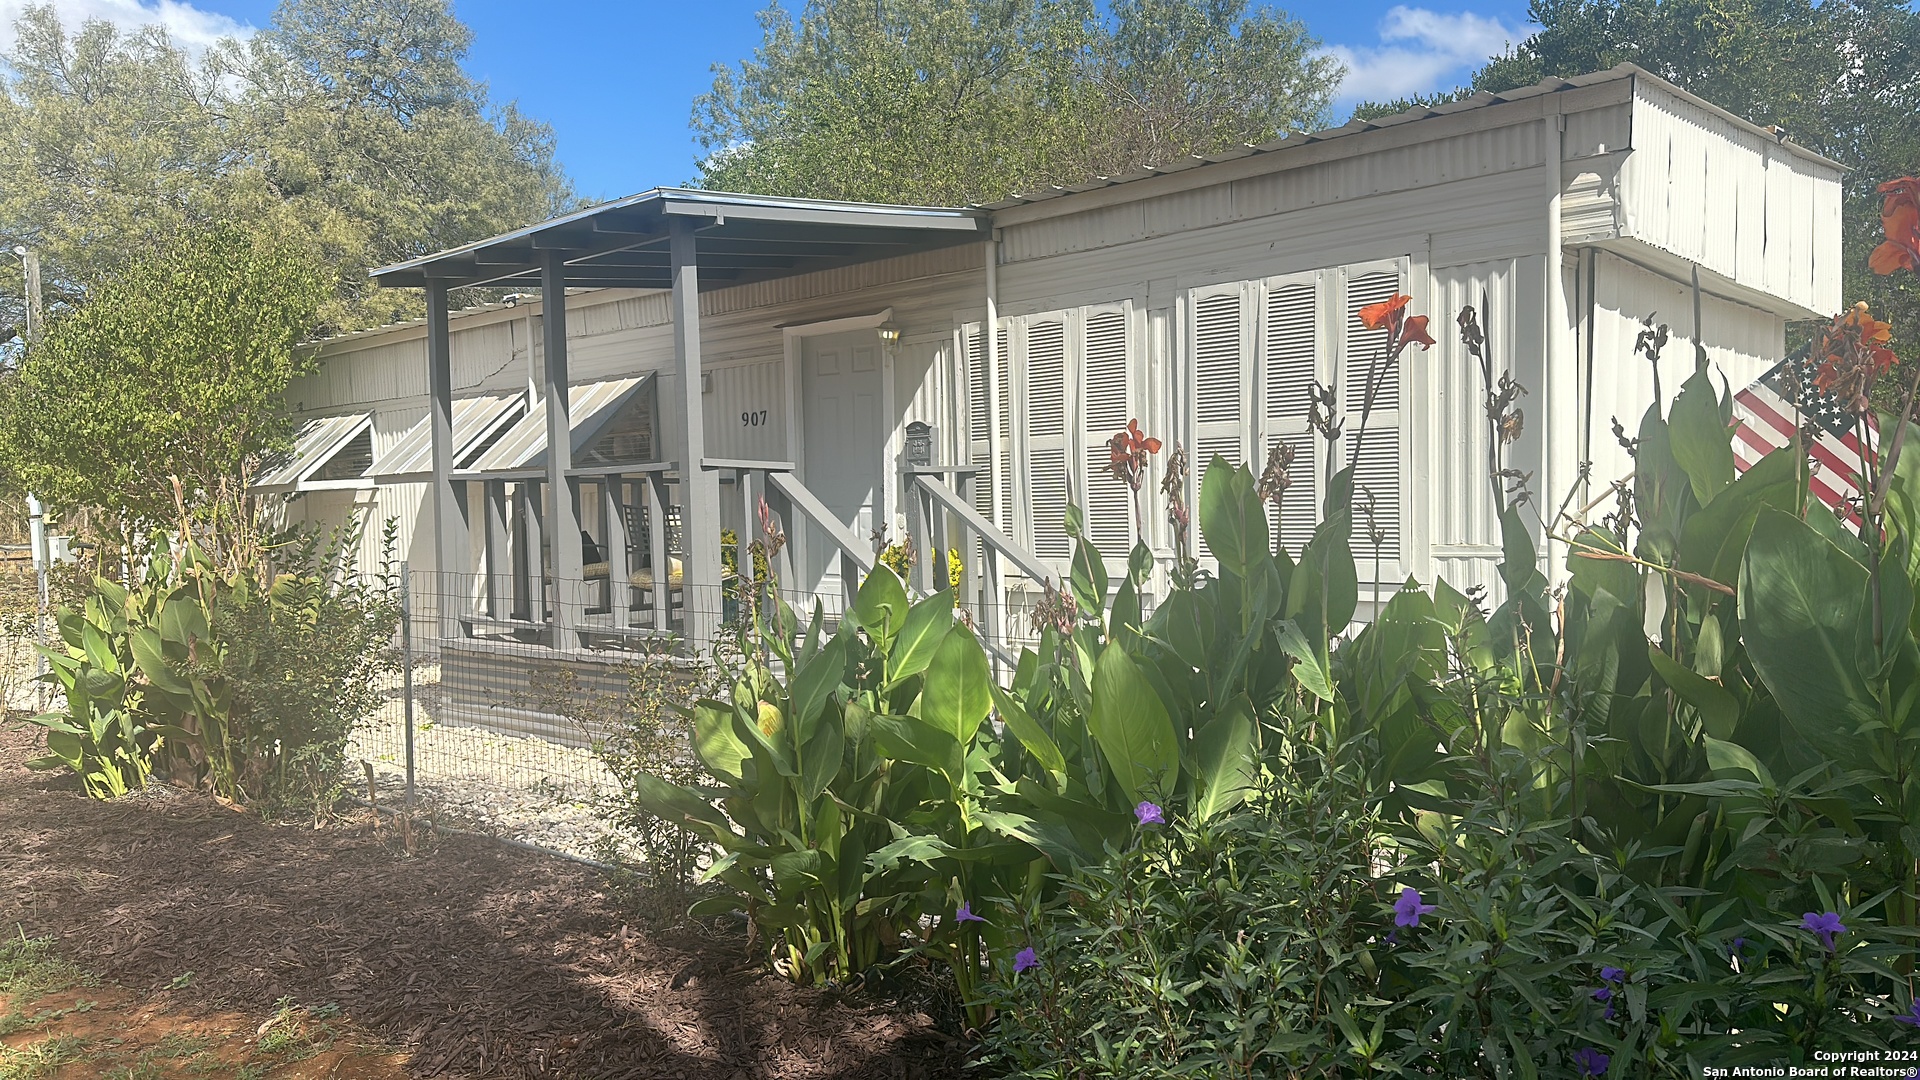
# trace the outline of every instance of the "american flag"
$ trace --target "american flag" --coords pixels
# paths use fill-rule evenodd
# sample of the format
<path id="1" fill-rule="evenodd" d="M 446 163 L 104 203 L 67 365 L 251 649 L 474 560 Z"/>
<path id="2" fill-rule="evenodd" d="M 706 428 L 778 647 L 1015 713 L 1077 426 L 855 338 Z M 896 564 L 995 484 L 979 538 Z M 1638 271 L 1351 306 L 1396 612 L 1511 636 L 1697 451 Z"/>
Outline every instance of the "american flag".
<path id="1" fill-rule="evenodd" d="M 1818 365 L 1810 358 L 1811 348 L 1804 346 L 1735 395 L 1733 413 L 1736 422 L 1733 446 L 1737 471 L 1743 473 L 1770 452 L 1788 444 L 1793 437 L 1796 415 L 1807 433 L 1811 460 L 1810 491 L 1820 500 L 1857 523 L 1861 443 L 1855 416 L 1834 396 L 1818 390 L 1814 381 Z M 1874 453 L 1877 427 L 1870 413 L 1865 426 L 1867 453 Z"/>

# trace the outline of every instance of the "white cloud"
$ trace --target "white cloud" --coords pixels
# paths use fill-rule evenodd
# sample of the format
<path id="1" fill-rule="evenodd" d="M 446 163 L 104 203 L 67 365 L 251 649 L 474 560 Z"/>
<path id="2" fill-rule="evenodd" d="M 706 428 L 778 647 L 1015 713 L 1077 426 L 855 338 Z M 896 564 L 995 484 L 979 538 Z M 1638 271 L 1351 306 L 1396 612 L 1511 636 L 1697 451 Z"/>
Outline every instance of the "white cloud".
<path id="1" fill-rule="evenodd" d="M 1531 35 L 1493 18 L 1469 12 L 1443 13 L 1424 8 L 1399 5 L 1389 9 L 1379 25 L 1379 45 L 1331 45 L 1325 50 L 1349 69 L 1338 96 L 1343 104 L 1364 100 L 1385 101 L 1413 94 L 1448 89 L 1465 82 L 1473 67 Z"/>
<path id="2" fill-rule="evenodd" d="M 106 21 L 127 32 L 155 25 L 164 28 L 175 44 L 197 53 L 224 37 L 247 37 L 255 31 L 253 27 L 225 15 L 175 0 L 52 0 L 52 5 L 69 32 L 76 31 L 88 20 Z M 0 51 L 11 51 L 15 41 L 14 24 L 31 0 L 0 0 Z"/>

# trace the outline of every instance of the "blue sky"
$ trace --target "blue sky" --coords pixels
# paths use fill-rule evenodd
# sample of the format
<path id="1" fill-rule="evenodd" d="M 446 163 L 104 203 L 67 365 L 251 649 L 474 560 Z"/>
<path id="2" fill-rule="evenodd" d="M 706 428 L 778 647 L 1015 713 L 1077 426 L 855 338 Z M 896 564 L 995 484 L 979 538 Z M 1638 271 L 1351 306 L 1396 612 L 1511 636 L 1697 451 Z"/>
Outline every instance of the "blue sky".
<path id="1" fill-rule="evenodd" d="M 496 98 L 517 100 L 524 112 L 553 124 L 561 159 L 584 197 L 608 198 L 691 179 L 698 147 L 688 127 L 691 100 L 711 84 L 710 66 L 747 57 L 760 40 L 755 16 L 766 0 L 698 0 L 694 3 L 647 0 L 552 0 L 542 4 L 488 0 L 455 0 L 457 13 L 475 31 L 468 69 L 489 83 Z M 1302 0 L 1278 4 L 1302 20 L 1351 70 L 1335 112 L 1356 100 L 1453 87 L 1503 43 L 1528 34 L 1525 0 L 1407 0 Z M 159 23 L 188 45 L 226 34 L 244 34 L 271 18 L 273 0 L 52 0 L 70 26 L 97 17 L 125 26 Z M 0 0 L 0 46 L 11 45 L 10 25 L 26 0 Z"/>

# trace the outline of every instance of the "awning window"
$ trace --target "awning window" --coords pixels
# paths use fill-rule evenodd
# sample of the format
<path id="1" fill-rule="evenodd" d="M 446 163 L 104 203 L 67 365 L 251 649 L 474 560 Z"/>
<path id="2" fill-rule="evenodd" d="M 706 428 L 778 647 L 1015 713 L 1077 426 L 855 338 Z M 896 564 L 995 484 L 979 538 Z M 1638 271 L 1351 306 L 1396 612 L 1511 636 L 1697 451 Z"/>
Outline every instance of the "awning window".
<path id="1" fill-rule="evenodd" d="M 658 460 L 657 430 L 652 373 L 629 378 L 576 385 L 569 388 L 573 459 L 576 465 L 639 464 Z M 470 467 L 461 471 L 468 477 L 531 474 L 545 469 L 547 439 L 545 410 L 536 406 L 486 449 Z"/>
<path id="2" fill-rule="evenodd" d="M 525 413 L 526 394 L 488 395 L 454 400 L 452 422 L 453 444 L 452 463 L 455 470 L 467 467 Z M 431 420 L 431 414 L 417 422 L 367 474 L 381 483 L 417 482 L 430 478 L 432 465 Z"/>
<path id="3" fill-rule="evenodd" d="M 253 489 L 264 492 L 282 492 L 358 486 L 362 485 L 361 473 L 372 459 L 371 412 L 309 419 L 297 432 L 293 452 L 270 459 L 255 480 Z"/>

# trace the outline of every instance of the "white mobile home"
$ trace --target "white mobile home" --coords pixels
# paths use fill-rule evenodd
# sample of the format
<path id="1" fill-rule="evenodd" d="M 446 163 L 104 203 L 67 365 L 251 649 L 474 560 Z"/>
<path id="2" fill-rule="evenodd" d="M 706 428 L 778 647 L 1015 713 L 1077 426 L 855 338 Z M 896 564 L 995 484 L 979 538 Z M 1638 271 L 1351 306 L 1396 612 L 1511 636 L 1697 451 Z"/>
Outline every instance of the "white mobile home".
<path id="1" fill-rule="evenodd" d="M 915 209 L 658 189 L 375 273 L 383 284 L 427 290 L 427 319 L 329 340 L 293 395 L 309 422 L 296 458 L 263 480 L 295 496 L 290 512 L 315 523 L 397 519 L 405 558 L 449 582 L 438 623 L 449 640 L 543 640 L 570 651 L 670 629 L 704 640 L 723 611 L 723 528 L 751 540 L 763 498 L 792 542 L 780 587 L 834 603 L 882 543 L 913 533 L 920 551 L 966 550 L 962 597 L 992 630 L 1069 561 L 1065 505 L 1085 506 L 1090 534 L 1117 564 L 1139 528 L 1165 566 L 1174 555 L 1156 463 L 1138 523 L 1131 493 L 1105 473 L 1107 439 L 1132 418 L 1203 465 L 1215 453 L 1255 466 L 1283 439 L 1308 456 L 1330 452 L 1305 429 L 1309 382 L 1334 385 L 1353 414 L 1372 345 L 1353 313 L 1398 291 L 1432 319 L 1436 348 L 1408 353 L 1381 395 L 1357 469 L 1386 535 L 1377 575 L 1372 545 L 1360 549 L 1363 599 L 1411 578 L 1487 582 L 1499 550 L 1486 479 L 1480 375 L 1452 334 L 1455 312 L 1480 308 L 1496 361 L 1528 387 L 1526 435 L 1508 451 L 1543 500 L 1555 504 L 1593 461 L 1594 494 L 1629 468 L 1608 427 L 1613 416 L 1632 427 L 1653 393 L 1653 373 L 1631 346 L 1645 316 L 1673 326 L 1661 382 L 1670 392 L 1691 369 L 1694 336 L 1736 387 L 1784 355 L 1784 323 L 1840 308 L 1840 167 L 1629 66 L 976 207 Z M 1278 524 L 1296 550 L 1316 515 L 1315 469 L 1300 468 Z M 541 297 L 449 314 L 449 288 L 539 286 Z"/>

